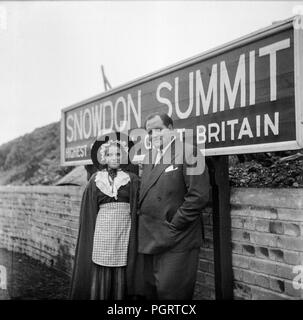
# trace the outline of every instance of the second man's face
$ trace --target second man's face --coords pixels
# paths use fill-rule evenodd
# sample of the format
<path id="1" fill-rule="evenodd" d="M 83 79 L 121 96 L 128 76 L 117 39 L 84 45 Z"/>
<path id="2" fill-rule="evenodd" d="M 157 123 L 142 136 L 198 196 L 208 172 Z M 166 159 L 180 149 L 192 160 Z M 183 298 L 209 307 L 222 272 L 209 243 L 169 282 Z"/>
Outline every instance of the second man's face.
<path id="1" fill-rule="evenodd" d="M 154 148 L 160 149 L 164 146 L 165 146 L 170 142 L 171 138 L 171 130 L 164 125 L 162 119 L 157 115 L 146 122 L 146 129 L 150 137 L 151 142 Z"/>

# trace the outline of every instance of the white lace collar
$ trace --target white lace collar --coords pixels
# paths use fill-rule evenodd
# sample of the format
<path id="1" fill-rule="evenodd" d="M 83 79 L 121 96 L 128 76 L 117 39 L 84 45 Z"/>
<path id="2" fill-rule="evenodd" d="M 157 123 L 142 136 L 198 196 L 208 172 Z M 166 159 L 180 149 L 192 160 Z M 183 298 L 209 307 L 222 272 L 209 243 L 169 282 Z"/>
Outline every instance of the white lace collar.
<path id="1" fill-rule="evenodd" d="M 117 171 L 117 176 L 114 178 L 113 185 L 111 185 L 109 180 L 110 178 L 106 169 L 101 171 L 98 171 L 95 178 L 96 185 L 100 191 L 107 195 L 111 197 L 115 197 L 117 201 L 117 197 L 118 191 L 120 187 L 125 185 L 130 181 L 130 177 L 128 174 L 121 170 Z"/>

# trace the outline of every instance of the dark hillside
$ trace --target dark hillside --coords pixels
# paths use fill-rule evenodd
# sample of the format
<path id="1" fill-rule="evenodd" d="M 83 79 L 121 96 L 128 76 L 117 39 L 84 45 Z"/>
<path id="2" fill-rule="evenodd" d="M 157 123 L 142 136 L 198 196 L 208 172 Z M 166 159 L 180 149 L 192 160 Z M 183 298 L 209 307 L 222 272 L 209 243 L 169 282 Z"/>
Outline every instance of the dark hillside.
<path id="1" fill-rule="evenodd" d="M 53 184 L 74 168 L 72 167 L 60 167 L 60 126 L 59 121 L 36 129 L 30 133 L 8 142 L 0 146 L 0 184 L 5 185 L 9 184 L 14 185 L 33 185 L 38 184 L 49 185 Z"/>

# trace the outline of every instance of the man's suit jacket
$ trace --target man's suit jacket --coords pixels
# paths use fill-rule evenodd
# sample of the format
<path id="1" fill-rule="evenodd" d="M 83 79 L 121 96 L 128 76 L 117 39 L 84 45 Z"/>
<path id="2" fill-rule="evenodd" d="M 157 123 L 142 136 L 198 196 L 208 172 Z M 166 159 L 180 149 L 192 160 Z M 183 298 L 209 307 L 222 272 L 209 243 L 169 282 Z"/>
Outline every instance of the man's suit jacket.
<path id="1" fill-rule="evenodd" d="M 182 143 L 176 140 L 167 151 L 164 156 L 164 162 L 171 153 L 171 162 L 158 163 L 154 168 L 152 164 L 144 164 L 143 168 L 139 200 L 138 235 L 138 249 L 140 253 L 151 254 L 163 253 L 169 250 L 174 252 L 181 251 L 186 251 L 192 248 L 201 246 L 202 239 L 201 212 L 208 202 L 210 188 L 208 171 L 205 163 L 205 159 L 200 157 L 204 161 L 205 169 L 203 173 L 198 175 L 191 175 L 186 171 L 192 167 L 184 161 L 185 158 L 191 162 L 193 157 L 187 148 L 182 148 Z"/>

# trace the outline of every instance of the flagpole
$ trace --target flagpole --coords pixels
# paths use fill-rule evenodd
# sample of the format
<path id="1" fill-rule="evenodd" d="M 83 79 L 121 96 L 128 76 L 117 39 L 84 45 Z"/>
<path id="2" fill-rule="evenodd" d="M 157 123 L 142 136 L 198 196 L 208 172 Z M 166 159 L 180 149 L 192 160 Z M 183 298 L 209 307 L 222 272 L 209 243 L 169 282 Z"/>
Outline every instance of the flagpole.
<path id="1" fill-rule="evenodd" d="M 104 70 L 104 66 L 102 64 L 101 66 L 101 71 L 103 80 L 104 90 L 105 91 L 112 88 L 109 81 L 108 80 L 105 74 Z M 84 167 L 87 173 L 87 180 L 89 180 L 92 175 L 96 170 L 97 169 L 93 166 L 95 165 L 89 164 L 91 165 L 85 165 Z"/>

